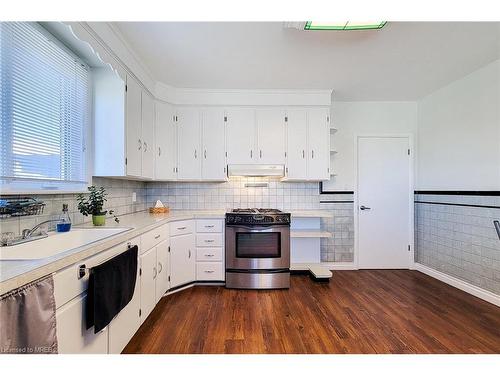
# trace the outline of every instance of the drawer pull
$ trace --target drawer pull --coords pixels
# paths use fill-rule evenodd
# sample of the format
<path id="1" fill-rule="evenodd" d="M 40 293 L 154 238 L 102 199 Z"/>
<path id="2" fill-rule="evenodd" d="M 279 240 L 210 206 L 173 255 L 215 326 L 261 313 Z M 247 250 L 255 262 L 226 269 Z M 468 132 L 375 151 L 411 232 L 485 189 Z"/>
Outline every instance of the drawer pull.
<path id="1" fill-rule="evenodd" d="M 160 238 L 161 235 L 159 234 L 154 237 L 154 239 L 156 239 Z"/>
<path id="2" fill-rule="evenodd" d="M 214 257 L 214 254 L 205 254 L 205 257 Z"/>
<path id="3" fill-rule="evenodd" d="M 216 271 L 210 270 L 206 270 L 203 272 L 208 273 L 213 273 Z"/>
<path id="4" fill-rule="evenodd" d="M 214 228 L 214 225 L 205 225 L 205 228 Z"/>
<path id="5" fill-rule="evenodd" d="M 177 230 L 185 230 L 186 228 L 186 226 L 182 227 L 178 227 Z"/>
<path id="6" fill-rule="evenodd" d="M 214 242 L 213 238 L 212 240 L 206 239 L 208 240 L 205 240 L 206 243 L 210 243 Z"/>

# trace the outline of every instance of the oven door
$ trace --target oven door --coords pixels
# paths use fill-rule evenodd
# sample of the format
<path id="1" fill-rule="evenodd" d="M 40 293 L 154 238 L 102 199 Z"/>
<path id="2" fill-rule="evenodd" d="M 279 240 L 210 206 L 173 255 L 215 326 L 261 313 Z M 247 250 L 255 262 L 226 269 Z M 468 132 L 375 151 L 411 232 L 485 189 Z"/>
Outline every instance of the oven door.
<path id="1" fill-rule="evenodd" d="M 226 226 L 226 268 L 238 270 L 261 270 L 288 269 L 290 266 L 290 229 L 288 225 L 258 226 L 242 226 Z"/>

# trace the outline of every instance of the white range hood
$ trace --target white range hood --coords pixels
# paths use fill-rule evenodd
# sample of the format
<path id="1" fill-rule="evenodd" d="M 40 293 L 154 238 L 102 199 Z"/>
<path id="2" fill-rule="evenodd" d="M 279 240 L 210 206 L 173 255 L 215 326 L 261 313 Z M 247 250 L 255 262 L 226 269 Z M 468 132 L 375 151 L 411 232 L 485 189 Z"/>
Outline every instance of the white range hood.
<path id="1" fill-rule="evenodd" d="M 229 164 L 228 167 L 228 177 L 236 176 L 259 177 L 284 177 L 284 172 L 285 170 L 284 165 L 263 165 L 241 164 Z"/>

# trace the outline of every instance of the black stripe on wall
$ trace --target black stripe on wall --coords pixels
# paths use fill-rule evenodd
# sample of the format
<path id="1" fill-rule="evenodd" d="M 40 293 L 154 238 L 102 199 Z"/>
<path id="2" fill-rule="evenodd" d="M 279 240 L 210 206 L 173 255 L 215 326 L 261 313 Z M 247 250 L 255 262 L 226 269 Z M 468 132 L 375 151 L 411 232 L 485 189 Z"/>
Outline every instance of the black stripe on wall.
<path id="1" fill-rule="evenodd" d="M 320 201 L 320 203 L 354 203 L 354 201 L 352 200 L 337 200 L 333 201 Z"/>
<path id="2" fill-rule="evenodd" d="M 500 206 L 479 205 L 471 204 L 451 203 L 439 202 L 419 201 L 418 201 L 413 202 L 415 203 L 424 204 L 439 205 L 458 206 L 466 207 L 470 207 L 487 208 L 500 209 Z"/>
<path id="3" fill-rule="evenodd" d="M 417 190 L 413 192 L 416 194 L 439 195 L 452 195 L 473 196 L 500 196 L 500 191 L 469 191 L 437 190 Z"/>

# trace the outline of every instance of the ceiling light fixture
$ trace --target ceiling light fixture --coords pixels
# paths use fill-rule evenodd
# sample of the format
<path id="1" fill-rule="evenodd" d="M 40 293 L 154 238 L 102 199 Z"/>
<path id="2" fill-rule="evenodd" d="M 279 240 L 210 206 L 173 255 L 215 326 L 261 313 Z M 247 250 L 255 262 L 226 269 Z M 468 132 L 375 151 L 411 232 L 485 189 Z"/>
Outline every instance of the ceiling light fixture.
<path id="1" fill-rule="evenodd" d="M 386 25 L 387 21 L 363 22 L 356 22 L 352 21 L 340 22 L 325 22 L 307 21 L 304 26 L 304 30 L 361 30 L 380 29 Z"/>

